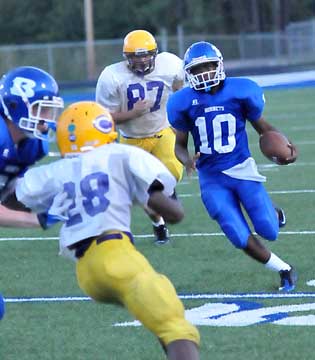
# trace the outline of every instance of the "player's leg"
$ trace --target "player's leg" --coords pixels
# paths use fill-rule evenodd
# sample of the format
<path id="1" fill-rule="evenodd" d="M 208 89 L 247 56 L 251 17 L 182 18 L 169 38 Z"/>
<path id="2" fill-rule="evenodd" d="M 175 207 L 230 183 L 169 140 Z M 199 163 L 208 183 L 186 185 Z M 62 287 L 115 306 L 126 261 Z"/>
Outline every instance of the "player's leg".
<path id="1" fill-rule="evenodd" d="M 143 208 L 147 214 L 150 218 L 153 226 L 153 230 L 155 237 L 154 244 L 161 245 L 169 243 L 169 233 L 163 217 L 162 217 L 151 209 L 147 207 Z M 157 143 L 158 143 L 159 139 L 158 137 L 140 138 L 126 138 L 121 135 L 119 142 L 123 144 L 126 144 L 139 147 L 148 152 L 153 154 L 153 150 Z"/>
<path id="2" fill-rule="evenodd" d="M 167 346 L 166 351 L 169 360 L 198 360 L 199 358 L 199 352 L 197 344 L 191 341 L 187 340 L 177 340 L 172 342 Z"/>
<path id="3" fill-rule="evenodd" d="M 126 290 L 123 299 L 124 304 L 131 313 L 148 329 L 157 336 L 161 343 L 163 348 L 167 355 L 168 359 L 175 360 L 195 360 L 199 359 L 199 334 L 197 329 L 185 319 L 184 308 L 182 303 L 179 299 L 173 286 L 167 277 L 154 271 L 149 264 L 146 269 L 134 277 L 128 290 Z"/>
<path id="4" fill-rule="evenodd" d="M 278 220 L 271 200 L 262 183 L 253 181 L 241 180 L 236 180 L 236 185 L 237 193 L 243 206 L 250 218 L 256 232 L 259 235 L 265 239 L 273 241 L 277 239 L 279 230 Z"/>
<path id="5" fill-rule="evenodd" d="M 243 205 L 249 216 L 257 233 L 264 238 L 270 240 L 277 240 L 279 229 L 278 219 L 274 211 L 274 205 L 271 200 L 262 183 L 241 180 L 243 181 L 239 181 L 238 192 Z M 291 265 L 281 259 L 265 247 L 261 243 L 255 236 L 251 235 L 248 240 L 248 244 L 245 250 L 246 253 L 262 263 L 268 268 L 279 273 L 280 277 L 280 285 L 279 290 L 289 291 L 294 289 L 297 278 L 296 273 Z"/>
<path id="6" fill-rule="evenodd" d="M 159 159 L 166 166 L 176 179 L 178 183 L 181 179 L 183 174 L 183 166 L 176 157 L 175 152 L 175 144 L 176 136 L 173 129 L 169 127 L 164 129 L 155 135 L 158 140 L 153 148 L 151 153 Z"/>
<path id="7" fill-rule="evenodd" d="M 156 142 L 154 146 L 150 152 L 159 159 L 168 169 L 178 181 L 181 179 L 183 172 L 183 166 L 178 160 L 175 155 L 175 135 L 174 131 L 170 128 L 166 128 L 161 131 L 155 135 Z M 164 244 L 169 240 L 169 236 L 168 231 L 163 219 L 157 219 L 155 220 L 151 218 L 154 222 L 153 224 L 154 232 L 156 236 L 155 244 Z"/>
<path id="8" fill-rule="evenodd" d="M 77 262 L 77 274 L 78 282 L 82 290 L 96 301 L 105 302 L 117 302 L 125 306 L 135 318 L 158 337 L 169 359 L 198 360 L 199 333 L 197 329 L 185 319 L 184 308 L 172 284 L 164 275 L 156 273 L 145 257 L 135 249 L 128 236 L 121 232 L 107 232 L 105 236 L 110 235 L 108 240 L 101 242 L 94 240 Z"/>
<path id="9" fill-rule="evenodd" d="M 210 175 L 199 172 L 200 188 L 202 200 L 211 218 L 215 220 L 220 226 L 222 230 L 229 240 L 236 248 L 243 249 L 246 247 L 248 238 L 251 233 L 250 229 L 242 212 L 238 197 L 235 194 L 232 187 L 234 179 L 230 178 L 223 174 Z"/>
<path id="10" fill-rule="evenodd" d="M 222 230 L 235 247 L 241 249 L 250 257 L 263 264 L 271 270 L 278 271 L 281 279 L 281 284 L 279 290 L 289 291 L 294 289 L 295 277 L 294 271 L 291 266 L 279 258 L 268 249 L 257 237 L 252 234 L 240 207 L 240 199 L 246 199 L 244 207 L 248 211 L 250 216 L 252 216 L 253 209 L 256 209 L 256 221 L 252 220 L 256 229 L 257 230 L 271 240 L 277 239 L 278 229 L 277 220 L 271 202 L 267 207 L 256 207 L 259 202 L 255 197 L 261 185 L 262 184 L 248 181 L 246 183 L 242 180 L 233 179 L 223 174 L 211 177 L 202 175 L 200 177 L 200 183 L 202 198 L 210 216 L 217 221 Z M 286 281 L 286 285 L 282 286 L 284 276 L 289 277 L 290 281 Z M 264 196 L 260 201 L 268 203 Z"/>

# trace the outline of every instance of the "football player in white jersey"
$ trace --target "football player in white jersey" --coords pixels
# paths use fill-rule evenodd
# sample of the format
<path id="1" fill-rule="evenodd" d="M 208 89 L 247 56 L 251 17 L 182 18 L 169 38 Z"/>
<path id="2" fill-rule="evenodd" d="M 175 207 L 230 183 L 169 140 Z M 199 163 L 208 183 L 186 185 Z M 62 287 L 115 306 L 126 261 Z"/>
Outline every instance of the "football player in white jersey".
<path id="1" fill-rule="evenodd" d="M 168 121 L 166 111 L 166 102 L 170 94 L 183 86 L 184 79 L 183 64 L 181 59 L 175 55 L 167 52 L 158 53 L 157 43 L 152 34 L 144 30 L 134 30 L 125 36 L 123 48 L 123 54 L 126 60 L 105 67 L 98 80 L 96 90 L 96 101 L 109 109 L 120 133 L 120 142 L 140 147 L 154 155 L 162 161 L 178 181 L 182 176 L 182 165 L 177 159 L 174 152 L 175 140 L 175 134 Z M 148 209 L 148 213 L 152 220 L 154 232 L 156 237 L 156 244 L 163 244 L 168 242 L 168 230 L 162 217 Z"/>
<path id="2" fill-rule="evenodd" d="M 73 257 L 76 261 L 76 271 L 78 283 L 83 291 L 97 301 L 105 303 L 112 302 L 125 306 L 143 325 L 157 336 L 169 359 L 194 360 L 199 359 L 199 331 L 185 319 L 183 305 L 170 281 L 163 275 L 156 272 L 142 254 L 135 249 L 130 228 L 131 207 L 134 202 L 146 205 L 161 214 L 169 223 L 178 223 L 183 217 L 183 209 L 178 201 L 170 197 L 176 184 L 175 178 L 159 160 L 147 152 L 137 147 L 114 143 L 117 134 L 114 130 L 114 124 L 109 111 L 96 102 L 79 102 L 71 105 L 62 113 L 57 125 L 57 142 L 63 159 L 28 170 L 22 179 L 18 180 L 16 191 L 17 199 L 35 212 L 46 212 L 61 219 L 64 223 L 60 232 L 60 250 L 62 254 Z"/>

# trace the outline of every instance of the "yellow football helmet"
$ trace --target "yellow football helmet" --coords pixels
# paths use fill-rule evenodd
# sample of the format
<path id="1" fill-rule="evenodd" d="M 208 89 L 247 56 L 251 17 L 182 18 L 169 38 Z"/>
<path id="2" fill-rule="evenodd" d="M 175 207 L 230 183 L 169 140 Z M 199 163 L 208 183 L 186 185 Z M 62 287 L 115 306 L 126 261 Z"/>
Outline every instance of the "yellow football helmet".
<path id="1" fill-rule="evenodd" d="M 144 75 L 149 73 L 153 71 L 155 64 L 155 58 L 158 52 L 157 45 L 156 41 L 153 35 L 147 31 L 143 30 L 134 30 L 126 35 L 124 40 L 123 51 L 124 56 L 127 60 L 129 69 L 135 73 L 139 75 Z"/>
<path id="2" fill-rule="evenodd" d="M 113 142 L 117 137 L 117 133 L 114 128 L 114 123 L 111 115 L 109 111 L 98 103 L 91 101 L 80 101 L 72 104 L 63 111 L 57 122 L 56 136 L 57 142 L 60 152 L 63 157 L 87 151 L 99 146 Z"/>

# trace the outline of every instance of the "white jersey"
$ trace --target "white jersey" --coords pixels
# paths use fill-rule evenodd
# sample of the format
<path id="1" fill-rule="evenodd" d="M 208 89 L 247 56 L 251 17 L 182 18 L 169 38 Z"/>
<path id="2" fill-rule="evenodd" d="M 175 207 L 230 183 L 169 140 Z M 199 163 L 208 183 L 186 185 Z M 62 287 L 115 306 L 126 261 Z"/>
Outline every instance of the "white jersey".
<path id="1" fill-rule="evenodd" d="M 24 177 L 18 180 L 16 191 L 17 199 L 37 213 L 47 212 L 52 204 L 53 198 L 61 193 L 66 192 L 68 197 L 72 202 L 66 212 L 68 219 L 63 225 L 60 232 L 60 245 L 61 253 L 67 254 L 67 247 L 79 241 L 102 233 L 109 230 L 130 231 L 131 206 L 135 201 L 145 206 L 149 197 L 147 190 L 156 178 L 165 186 L 163 191 L 168 197 L 173 193 L 176 181 L 166 167 L 157 159 L 140 148 L 122 144 L 110 143 L 73 158 L 66 158 L 55 162 L 30 169 L 25 173 Z"/>
<path id="2" fill-rule="evenodd" d="M 128 69 L 127 64 L 127 60 L 105 67 L 98 80 L 96 88 L 96 101 L 105 107 L 111 112 L 124 112 L 132 109 L 135 103 L 140 99 L 148 100 L 152 103 L 150 111 L 137 118 L 130 120 L 116 126 L 124 136 L 134 138 L 149 137 L 169 126 L 166 110 L 166 103 L 172 91 L 172 85 L 174 80 L 184 81 L 183 61 L 175 55 L 167 52 L 164 52 L 157 55 L 155 61 L 155 67 L 152 72 L 143 76 L 137 75 Z"/>

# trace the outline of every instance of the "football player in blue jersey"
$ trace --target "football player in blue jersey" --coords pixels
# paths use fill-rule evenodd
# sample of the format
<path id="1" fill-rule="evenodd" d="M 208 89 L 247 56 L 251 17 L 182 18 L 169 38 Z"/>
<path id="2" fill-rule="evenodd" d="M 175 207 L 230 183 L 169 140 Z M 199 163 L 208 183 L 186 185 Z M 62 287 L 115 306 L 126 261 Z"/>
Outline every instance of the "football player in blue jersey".
<path id="1" fill-rule="evenodd" d="M 169 121 L 177 131 L 175 149 L 176 155 L 186 168 L 188 175 L 197 168 L 202 200 L 211 218 L 217 221 L 222 230 L 235 247 L 242 250 L 252 258 L 265 265 L 266 268 L 280 273 L 280 291 L 290 291 L 295 288 L 296 273 L 292 267 L 269 250 L 264 245 L 253 233 L 242 211 L 243 207 L 252 223 L 255 232 L 263 238 L 272 241 L 278 239 L 279 223 L 276 211 L 262 183 L 267 179 L 258 173 L 255 161 L 251 156 L 245 127 L 247 119 L 259 135 L 269 130 L 279 131 L 266 121 L 262 115 L 265 101 L 262 89 L 250 79 L 226 77 L 222 54 L 213 44 L 206 42 L 198 42 L 191 45 L 187 50 L 184 57 L 184 69 L 190 86 L 176 92 L 169 99 L 167 107 Z M 286 164 L 294 162 L 297 156 L 297 148 L 291 143 L 292 156 L 284 160 Z M 193 136 L 195 155 L 191 157 L 188 150 L 189 132 Z"/>
<path id="2" fill-rule="evenodd" d="M 57 83 L 53 77 L 45 71 L 35 67 L 25 66 L 15 68 L 7 72 L 0 80 L 0 200 L 0 226 L 21 227 L 36 227 L 40 225 L 39 218 L 42 226 L 46 227 L 46 216 L 40 217 L 27 211 L 17 211 L 16 203 L 7 195 L 10 191 L 10 184 L 30 166 L 47 155 L 49 149 L 48 144 L 53 135 L 56 119 L 59 112 L 63 107 L 63 101 L 58 94 L 59 89 Z"/>

